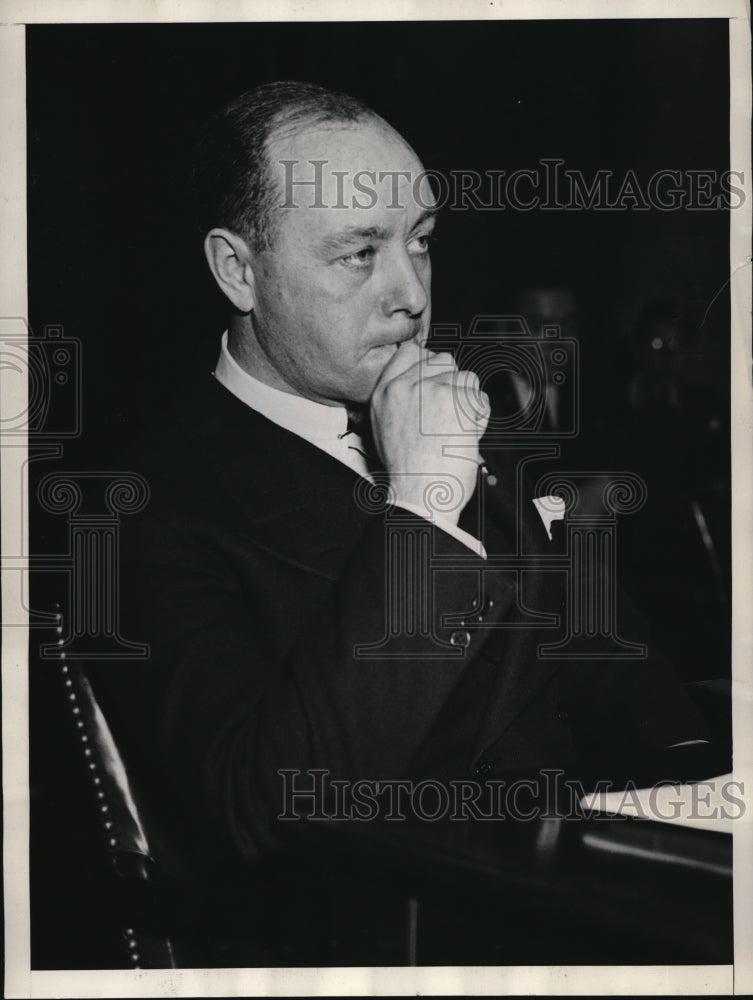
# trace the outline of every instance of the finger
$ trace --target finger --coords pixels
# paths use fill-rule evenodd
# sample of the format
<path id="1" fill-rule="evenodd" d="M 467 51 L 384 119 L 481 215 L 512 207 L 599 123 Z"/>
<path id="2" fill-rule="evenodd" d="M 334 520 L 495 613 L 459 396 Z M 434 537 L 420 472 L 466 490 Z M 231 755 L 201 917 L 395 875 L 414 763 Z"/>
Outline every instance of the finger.
<path id="1" fill-rule="evenodd" d="M 427 377 L 446 372 L 457 372 L 458 368 L 454 356 L 450 353 L 445 351 L 441 352 L 433 352 L 427 351 L 424 363 Z"/>
<path id="2" fill-rule="evenodd" d="M 487 393 L 481 393 L 480 403 L 482 407 L 477 413 L 476 420 L 483 433 L 488 425 L 491 415 L 491 408 Z"/>
<path id="3" fill-rule="evenodd" d="M 458 384 L 480 384 L 479 377 L 475 371 L 468 369 L 459 369 L 452 358 L 451 366 L 444 362 L 439 367 L 434 364 L 433 359 L 429 364 L 425 364 L 426 378 L 449 376 Z M 451 354 L 446 356 L 451 358 Z"/>
<path id="4" fill-rule="evenodd" d="M 486 392 L 481 389 L 478 379 L 467 380 L 463 385 L 458 387 L 457 394 L 462 401 L 463 408 L 479 423 L 487 424 L 491 414 L 491 407 L 489 398 Z"/>
<path id="5" fill-rule="evenodd" d="M 375 386 L 374 393 L 382 392 L 388 384 L 398 378 L 403 376 L 415 367 L 417 373 L 420 367 L 430 354 L 426 349 L 419 347 L 415 342 L 409 341 L 400 345 L 384 368 Z"/>
<path id="6" fill-rule="evenodd" d="M 478 397 L 483 392 L 478 375 L 474 371 L 443 368 L 440 372 L 424 375 L 425 380 L 447 385 L 459 392 L 471 397 Z"/>
<path id="7" fill-rule="evenodd" d="M 424 348 L 419 347 L 415 342 L 411 342 L 412 351 L 405 351 L 409 344 L 403 344 L 398 350 L 383 371 L 377 386 L 385 388 L 388 383 L 402 377 L 414 376 L 416 381 L 435 378 L 437 376 L 452 376 L 457 373 L 458 369 L 453 355 L 447 352 L 432 352 Z"/>
<path id="8" fill-rule="evenodd" d="M 422 379 L 421 384 L 438 392 L 445 392 L 447 400 L 451 400 L 462 426 L 467 430 L 473 430 L 483 425 L 484 430 L 491 416 L 491 405 L 487 393 L 481 388 L 479 379 L 474 372 L 465 371 L 456 373 L 444 373 Z"/>

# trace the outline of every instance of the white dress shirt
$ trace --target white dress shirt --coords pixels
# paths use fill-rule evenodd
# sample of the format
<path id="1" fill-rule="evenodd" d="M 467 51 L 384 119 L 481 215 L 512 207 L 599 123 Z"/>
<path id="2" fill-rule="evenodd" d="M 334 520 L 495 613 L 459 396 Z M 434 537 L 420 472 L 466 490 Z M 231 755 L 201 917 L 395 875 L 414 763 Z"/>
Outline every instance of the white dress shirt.
<path id="1" fill-rule="evenodd" d="M 354 432 L 347 433 L 348 414 L 346 408 L 340 405 L 326 405 L 270 386 L 260 381 L 241 368 L 229 352 L 227 330 L 222 338 L 220 355 L 214 373 L 215 378 L 241 401 L 271 421 L 311 443 L 349 467 L 359 475 L 373 481 L 368 469 L 360 436 Z M 432 521 L 479 555 L 486 559 L 486 552 L 480 541 L 438 513 Z M 398 506 L 425 517 L 424 511 L 409 503 L 400 501 Z"/>

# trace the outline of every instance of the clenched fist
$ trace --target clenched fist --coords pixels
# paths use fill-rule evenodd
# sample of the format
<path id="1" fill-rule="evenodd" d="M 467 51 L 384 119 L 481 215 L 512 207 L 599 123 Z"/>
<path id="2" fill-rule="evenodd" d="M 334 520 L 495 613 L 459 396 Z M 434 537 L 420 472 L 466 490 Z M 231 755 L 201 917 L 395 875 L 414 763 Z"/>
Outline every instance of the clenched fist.
<path id="1" fill-rule="evenodd" d="M 389 475 L 396 501 L 410 504 L 422 510 L 429 517 L 439 513 L 456 525 L 461 512 L 470 499 L 475 488 L 480 457 L 478 445 L 488 423 L 490 412 L 488 396 L 481 389 L 478 378 L 472 371 L 460 371 L 449 353 L 433 353 L 411 341 L 401 345 L 383 371 L 371 397 L 370 406 L 372 429 L 379 455 Z"/>

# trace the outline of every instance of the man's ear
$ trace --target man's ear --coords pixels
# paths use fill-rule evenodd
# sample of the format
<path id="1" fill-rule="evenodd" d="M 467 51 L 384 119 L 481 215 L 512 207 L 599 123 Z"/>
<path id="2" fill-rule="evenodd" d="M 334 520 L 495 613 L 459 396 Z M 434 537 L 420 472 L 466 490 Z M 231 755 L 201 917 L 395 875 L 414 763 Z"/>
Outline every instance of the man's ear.
<path id="1" fill-rule="evenodd" d="M 255 306 L 255 286 L 251 253 L 244 239 L 231 231 L 221 228 L 214 228 L 207 235 L 204 242 L 204 251 L 210 270 L 220 289 L 240 313 L 249 313 Z"/>

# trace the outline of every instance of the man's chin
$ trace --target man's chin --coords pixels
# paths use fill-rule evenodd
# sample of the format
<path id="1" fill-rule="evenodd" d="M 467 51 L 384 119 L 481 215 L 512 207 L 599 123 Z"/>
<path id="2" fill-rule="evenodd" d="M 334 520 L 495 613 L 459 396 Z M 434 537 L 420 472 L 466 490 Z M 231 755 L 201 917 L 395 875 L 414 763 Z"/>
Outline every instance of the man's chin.
<path id="1" fill-rule="evenodd" d="M 350 387 L 348 403 L 364 406 L 369 403 L 374 390 L 384 370 L 394 355 L 398 345 L 390 344 L 371 349 L 369 353 L 368 366 L 364 365 L 361 370 L 358 383 Z"/>
<path id="2" fill-rule="evenodd" d="M 368 406 L 374 390 L 381 377 L 384 370 L 394 356 L 400 345 L 395 343 L 389 343 L 371 348 L 367 355 L 363 358 L 358 373 L 358 378 L 348 387 L 347 392 L 342 398 L 346 405 L 363 406 Z"/>

